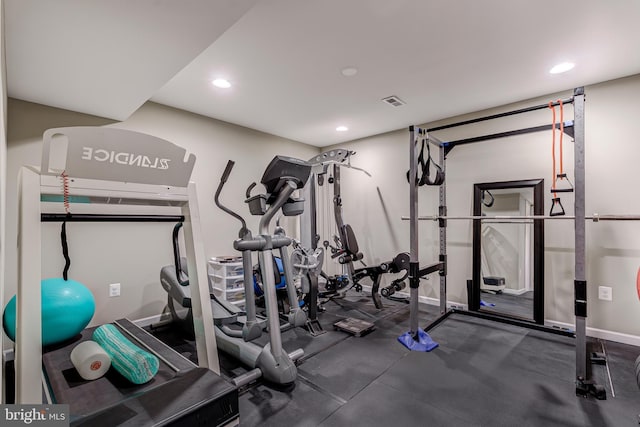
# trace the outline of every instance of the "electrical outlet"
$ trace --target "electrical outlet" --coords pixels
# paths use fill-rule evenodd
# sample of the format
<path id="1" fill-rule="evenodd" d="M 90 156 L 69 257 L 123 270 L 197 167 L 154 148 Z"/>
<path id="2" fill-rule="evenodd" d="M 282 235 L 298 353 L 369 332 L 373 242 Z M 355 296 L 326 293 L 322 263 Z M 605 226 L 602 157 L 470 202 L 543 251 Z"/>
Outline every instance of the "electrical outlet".
<path id="1" fill-rule="evenodd" d="M 598 288 L 598 297 L 600 300 L 611 301 L 612 301 L 612 287 L 600 286 Z"/>
<path id="2" fill-rule="evenodd" d="M 115 297 L 120 296 L 120 290 L 121 284 L 119 283 L 114 283 L 109 285 L 109 296 L 111 297 Z"/>

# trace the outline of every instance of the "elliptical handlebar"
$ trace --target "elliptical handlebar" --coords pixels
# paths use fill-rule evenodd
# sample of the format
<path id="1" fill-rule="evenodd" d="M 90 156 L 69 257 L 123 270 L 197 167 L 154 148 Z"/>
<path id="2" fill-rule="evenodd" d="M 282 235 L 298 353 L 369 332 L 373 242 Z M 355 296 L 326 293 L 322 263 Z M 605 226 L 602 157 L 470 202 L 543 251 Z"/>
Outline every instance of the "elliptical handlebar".
<path id="1" fill-rule="evenodd" d="M 222 184 L 226 183 L 231 172 L 235 164 L 235 162 L 229 159 L 221 178 L 221 182 Z"/>
<path id="2" fill-rule="evenodd" d="M 249 199 L 251 196 L 251 192 L 253 188 L 257 185 L 256 182 L 252 182 L 247 189 L 245 195 L 246 199 Z"/>
<path id="3" fill-rule="evenodd" d="M 297 189 L 297 185 L 291 180 L 287 180 L 285 184 L 279 191 L 276 199 L 271 205 L 267 211 L 262 217 L 259 224 L 259 234 L 269 234 L 269 224 L 272 219 L 280 208 L 285 204 L 293 192 Z"/>
<path id="4" fill-rule="evenodd" d="M 242 227 L 239 233 L 240 237 L 241 237 L 246 233 L 247 229 L 246 222 L 243 217 L 238 214 L 220 203 L 219 198 L 221 192 L 236 162 L 229 160 L 226 166 L 215 194 L 214 199 L 215 204 L 222 210 L 240 221 L 242 225 Z"/>

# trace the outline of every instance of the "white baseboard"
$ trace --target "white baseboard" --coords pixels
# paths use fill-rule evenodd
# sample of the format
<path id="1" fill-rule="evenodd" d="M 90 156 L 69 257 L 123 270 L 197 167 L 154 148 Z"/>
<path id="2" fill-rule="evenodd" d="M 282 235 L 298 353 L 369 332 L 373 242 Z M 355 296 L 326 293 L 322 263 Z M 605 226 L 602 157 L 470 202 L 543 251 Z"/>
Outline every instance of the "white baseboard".
<path id="1" fill-rule="evenodd" d="M 521 295 L 529 291 L 526 289 L 513 289 L 505 288 L 502 292 L 508 295 L 517 295 L 515 296 Z"/>
<path id="2" fill-rule="evenodd" d="M 589 327 L 586 327 L 586 335 L 589 337 L 604 339 L 610 341 L 636 346 L 640 347 L 640 336 L 633 335 L 611 331 Z M 556 326 L 572 330 L 575 330 L 575 325 L 572 324 L 545 319 L 545 324 L 552 326 Z M 431 297 L 420 296 L 419 301 L 425 304 L 439 306 L 439 299 Z M 462 310 L 468 310 L 468 305 L 462 303 L 447 301 L 447 307 Z M 406 297 L 410 294 L 403 292 L 398 292 L 397 295 Z M 371 288 L 367 286 L 362 287 L 369 292 Z"/>
<path id="3" fill-rule="evenodd" d="M 419 302 L 430 305 L 439 306 L 440 304 L 439 299 L 431 297 L 419 296 Z M 455 308 L 461 310 L 465 310 L 468 308 L 467 304 L 459 303 L 457 302 L 447 301 L 447 308 Z M 398 292 L 394 294 L 396 296 L 409 298 L 409 293 L 405 292 Z M 371 287 L 363 284 L 363 291 L 370 295 Z"/>
<path id="4" fill-rule="evenodd" d="M 605 330 L 590 327 L 586 327 L 586 335 L 589 337 L 597 338 L 606 340 L 640 347 L 640 337 L 638 336 L 628 334 Z M 575 325 L 569 323 L 559 322 L 551 320 L 545 320 L 545 324 L 575 330 Z"/>
<path id="5" fill-rule="evenodd" d="M 170 314 L 164 313 L 165 314 L 160 314 L 147 317 L 131 321 L 135 324 L 135 325 L 142 328 L 155 324 L 163 322 L 170 318 Z"/>

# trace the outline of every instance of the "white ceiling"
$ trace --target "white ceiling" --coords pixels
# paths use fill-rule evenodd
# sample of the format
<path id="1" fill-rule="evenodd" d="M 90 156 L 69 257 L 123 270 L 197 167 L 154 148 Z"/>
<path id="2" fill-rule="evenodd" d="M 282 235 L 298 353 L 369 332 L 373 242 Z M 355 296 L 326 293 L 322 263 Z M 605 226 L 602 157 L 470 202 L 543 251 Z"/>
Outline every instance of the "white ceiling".
<path id="1" fill-rule="evenodd" d="M 8 92 L 11 97 L 121 120 L 149 100 L 317 146 L 329 145 L 572 88 L 640 73 L 640 1 L 636 0 L 321 0 L 228 0 L 224 1 L 118 0 L 5 0 L 8 77 Z M 565 74 L 551 75 L 547 72 L 556 62 L 575 61 L 575 69 Z M 209 82 L 216 77 L 226 77 L 234 86 L 226 90 L 213 87 Z M 380 101 L 393 94 L 407 103 L 396 109 Z M 359 69 L 357 75 L 345 78 L 340 71 L 347 66 Z M 337 125 L 349 126 L 348 132 L 335 132 Z"/>
<path id="2" fill-rule="evenodd" d="M 15 98 L 118 120 L 125 120 L 176 74 L 212 43 L 259 0 L 4 0 L 8 96 Z"/>

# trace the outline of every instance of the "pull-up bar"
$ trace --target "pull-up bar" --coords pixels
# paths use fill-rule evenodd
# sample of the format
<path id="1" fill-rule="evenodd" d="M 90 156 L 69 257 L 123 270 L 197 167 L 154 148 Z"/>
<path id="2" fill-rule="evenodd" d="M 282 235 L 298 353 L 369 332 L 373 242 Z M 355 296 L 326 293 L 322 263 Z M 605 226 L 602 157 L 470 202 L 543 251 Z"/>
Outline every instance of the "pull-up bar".
<path id="1" fill-rule="evenodd" d="M 455 146 L 490 140 L 538 132 L 547 130 L 551 130 L 554 126 L 552 125 L 541 125 L 538 126 L 514 130 L 497 133 L 462 139 L 452 141 L 442 142 L 442 145 L 445 149 L 445 155 L 455 147 Z M 573 122 L 571 121 L 564 123 L 563 131 L 571 137 L 573 137 Z M 560 124 L 555 124 L 556 130 L 561 128 Z"/>
<path id="2" fill-rule="evenodd" d="M 112 214 L 76 214 L 54 213 L 41 213 L 41 222 L 60 222 L 64 221 L 69 222 L 184 222 L 185 218 L 183 215 L 134 215 Z"/>
<path id="3" fill-rule="evenodd" d="M 548 108 L 549 108 L 550 104 L 548 103 L 511 111 L 477 118 L 435 127 L 427 129 L 427 132 L 430 132 L 447 129 L 466 125 L 500 118 Z M 568 98 L 564 100 L 553 102 L 551 106 L 557 106 L 561 104 L 571 104 L 574 102 L 573 98 Z"/>

